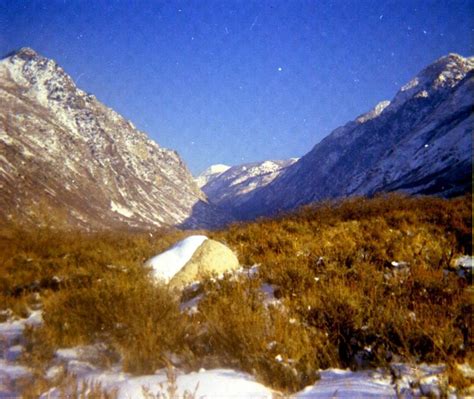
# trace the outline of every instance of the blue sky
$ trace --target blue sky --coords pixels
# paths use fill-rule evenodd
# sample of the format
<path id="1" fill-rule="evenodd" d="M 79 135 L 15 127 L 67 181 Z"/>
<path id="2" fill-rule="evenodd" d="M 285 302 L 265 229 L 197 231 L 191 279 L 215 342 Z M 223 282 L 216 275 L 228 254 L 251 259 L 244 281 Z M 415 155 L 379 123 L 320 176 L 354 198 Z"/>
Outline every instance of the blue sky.
<path id="1" fill-rule="evenodd" d="M 0 0 L 0 53 L 5 54 L 26 45 L 58 62 L 83 90 L 95 94 L 97 98 L 123 115 L 161 145 L 178 151 L 194 174 L 215 163 L 235 164 L 271 159 L 282 159 L 303 155 L 334 129 L 375 106 L 379 101 L 392 98 L 399 88 L 429 63 L 451 51 L 466 56 L 474 55 L 474 0 L 390 1 L 353 0 L 211 1 L 207 0 L 179 1 L 85 1 L 10 1 Z"/>

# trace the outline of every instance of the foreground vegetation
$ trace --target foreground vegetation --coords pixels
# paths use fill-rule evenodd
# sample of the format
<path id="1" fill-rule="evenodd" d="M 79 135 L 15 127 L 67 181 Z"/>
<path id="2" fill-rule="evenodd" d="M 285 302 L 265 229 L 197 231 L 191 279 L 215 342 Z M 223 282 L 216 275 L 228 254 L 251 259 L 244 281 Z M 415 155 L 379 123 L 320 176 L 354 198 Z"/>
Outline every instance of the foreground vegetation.
<path id="1" fill-rule="evenodd" d="M 180 311 L 180 298 L 166 288 L 154 286 L 142 265 L 146 259 L 193 232 L 166 230 L 151 233 L 125 232 L 84 233 L 59 230 L 50 225 L 33 230 L 14 225 L 4 226 L 0 232 L 0 306 L 24 316 L 31 307 L 43 306 L 44 326 L 28 332 L 29 344 L 23 358 L 41 374 L 57 348 L 99 342 L 107 344 L 97 362 L 105 366 L 121 360 L 125 370 L 134 373 L 153 373 L 156 369 L 174 364 L 186 370 L 228 366 L 252 373 L 263 383 L 284 391 L 295 391 L 315 381 L 318 369 L 332 367 L 358 368 L 383 366 L 393 361 L 442 362 L 452 366 L 459 362 L 474 362 L 471 339 L 473 302 L 472 287 L 467 279 L 458 275 L 453 268 L 453 259 L 462 254 L 472 254 L 472 196 L 448 200 L 433 198 L 413 198 L 391 195 L 368 200 L 363 198 L 312 205 L 278 218 L 233 225 L 223 230 L 203 233 L 234 248 L 242 265 L 258 265 L 258 273 L 251 277 L 208 279 L 194 292 L 185 292 L 184 299 L 200 294 L 199 311 L 191 314 Z M 462 387 L 470 383 L 452 368 L 450 378 L 452 383 Z"/>

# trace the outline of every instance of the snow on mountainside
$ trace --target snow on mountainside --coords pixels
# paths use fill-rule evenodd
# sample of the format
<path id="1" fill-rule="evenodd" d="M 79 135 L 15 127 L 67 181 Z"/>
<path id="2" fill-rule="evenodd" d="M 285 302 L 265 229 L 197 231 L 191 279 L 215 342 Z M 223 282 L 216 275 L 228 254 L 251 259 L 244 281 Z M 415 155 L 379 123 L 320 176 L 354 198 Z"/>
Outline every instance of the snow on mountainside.
<path id="1" fill-rule="evenodd" d="M 296 162 L 298 158 L 294 158 L 287 160 L 281 160 L 250 163 L 231 167 L 223 173 L 215 174 L 202 189 L 212 203 L 231 211 L 233 207 L 238 206 L 242 197 L 248 198 L 254 190 L 258 189 L 267 185 L 280 175 L 285 169 Z"/>
<path id="2" fill-rule="evenodd" d="M 231 167 L 226 165 L 220 164 L 215 164 L 217 165 L 212 165 L 208 168 L 205 170 L 195 178 L 195 181 L 199 188 L 201 188 L 207 184 L 212 180 L 221 174 L 227 171 L 227 170 Z"/>
<path id="3" fill-rule="evenodd" d="M 296 163 L 287 168 L 271 183 L 248 196 L 239 198 L 236 212 L 242 219 L 294 208 L 318 200 L 356 195 L 370 195 L 383 191 L 401 191 L 412 194 L 420 193 L 451 196 L 471 191 L 472 135 L 474 124 L 474 57 L 464 58 L 455 54 L 449 54 L 426 68 L 399 91 L 393 100 L 381 102 L 371 111 L 336 129 Z"/>
<path id="4" fill-rule="evenodd" d="M 146 227 L 183 224 L 205 226 L 223 222 L 222 216 L 208 204 L 205 196 L 196 185 L 190 173 L 176 152 L 161 147 L 135 128 L 131 123 L 90 95 L 77 88 L 71 78 L 53 61 L 39 55 L 31 49 L 24 48 L 0 61 L 0 218 L 7 218 L 20 215 L 25 217 L 41 204 L 59 210 L 67 224 L 94 228 L 109 227 Z"/>

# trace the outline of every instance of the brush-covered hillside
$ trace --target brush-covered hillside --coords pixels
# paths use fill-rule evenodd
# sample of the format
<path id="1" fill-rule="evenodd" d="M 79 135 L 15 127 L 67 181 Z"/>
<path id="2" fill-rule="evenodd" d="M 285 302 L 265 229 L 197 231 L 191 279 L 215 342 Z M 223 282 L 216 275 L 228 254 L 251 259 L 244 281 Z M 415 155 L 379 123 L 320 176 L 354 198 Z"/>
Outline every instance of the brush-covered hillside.
<path id="1" fill-rule="evenodd" d="M 438 365 L 440 372 L 434 385 L 440 395 L 469 393 L 474 381 L 465 370 L 474 360 L 472 345 L 472 276 L 459 260 L 461 256 L 472 255 L 472 196 L 447 200 L 428 197 L 414 198 L 392 195 L 315 204 L 277 218 L 233 225 L 223 230 L 198 232 L 225 244 L 237 254 L 242 270 L 230 274 L 210 277 L 192 285 L 178 294 L 150 279 L 151 271 L 143 266 L 147 259 L 196 231 L 165 230 L 129 233 L 123 232 L 91 233 L 58 230 L 53 219 L 44 220 L 43 228 L 26 230 L 13 222 L 0 228 L 0 333 L 3 337 L 1 366 L 6 370 L 13 370 L 5 381 L 5 391 L 35 397 L 46 392 L 58 395 L 74 392 L 81 397 L 76 372 L 89 376 L 82 388 L 95 397 L 120 397 L 121 389 L 133 380 L 154 394 L 159 391 L 159 384 L 151 385 L 159 370 L 168 369 L 166 395 L 177 394 L 180 383 L 190 376 L 215 377 L 212 370 L 234 370 L 235 374 L 275 394 L 314 393 L 328 381 L 327 369 L 352 369 L 355 376 L 378 367 L 389 372 L 383 381 L 388 396 L 411 392 L 427 394 L 421 377 L 405 378 L 399 371 L 406 365 Z M 120 373 L 120 384 L 113 389 L 107 384 Z M 81 348 L 81 357 L 70 359 Z M 333 371 L 332 376 L 351 371 Z M 199 397 L 198 386 L 193 396 Z"/>

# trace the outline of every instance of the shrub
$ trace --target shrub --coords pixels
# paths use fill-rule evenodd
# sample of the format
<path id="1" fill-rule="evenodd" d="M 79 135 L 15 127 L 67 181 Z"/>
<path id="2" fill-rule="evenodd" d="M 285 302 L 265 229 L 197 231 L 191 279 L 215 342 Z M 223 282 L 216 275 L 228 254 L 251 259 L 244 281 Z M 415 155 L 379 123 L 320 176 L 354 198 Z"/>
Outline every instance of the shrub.
<path id="1" fill-rule="evenodd" d="M 472 251 L 471 195 L 449 201 L 437 198 L 388 195 L 370 199 L 360 198 L 315 204 L 305 207 L 294 213 L 282 215 L 279 219 L 264 219 L 246 224 L 236 224 L 225 230 L 213 233 L 214 237 L 240 249 L 240 259 L 248 264 L 260 264 L 262 279 L 279 287 L 278 292 L 289 314 L 297 314 L 302 323 L 329 336 L 329 340 L 336 348 L 337 356 L 330 357 L 332 366 L 348 366 L 353 367 L 382 365 L 394 358 L 417 361 L 450 362 L 470 356 L 473 348 L 470 341 L 471 327 L 467 319 L 472 316 L 465 281 L 447 270 L 455 256 Z M 406 262 L 406 267 L 398 269 L 391 265 L 393 261 Z M 366 357 L 364 362 L 359 361 L 362 355 Z"/>
<path id="2" fill-rule="evenodd" d="M 265 305 L 259 279 L 244 279 L 234 280 L 229 278 L 215 282 L 213 286 L 206 289 L 206 295 L 199 305 L 200 312 L 198 317 L 202 332 L 195 341 L 194 350 L 202 360 L 204 365 L 213 366 L 220 365 L 237 368 L 254 374 L 261 381 L 278 389 L 294 391 L 314 382 L 318 378 L 317 369 L 330 365 L 330 344 L 326 336 L 315 329 L 306 328 L 286 313 L 284 309 L 271 305 Z"/>
<path id="3" fill-rule="evenodd" d="M 89 287 L 62 291 L 46 300 L 44 306 L 44 331 L 50 335 L 55 346 L 71 346 L 104 342 L 117 351 L 122 358 L 124 370 L 136 373 L 150 373 L 168 364 L 168 351 L 180 353 L 184 335 L 184 325 L 176 300 L 162 287 L 156 287 L 143 276 L 130 274 L 96 281 Z"/>
<path id="4" fill-rule="evenodd" d="M 257 277 L 240 279 L 228 276 L 223 280 L 207 280 L 196 294 L 202 295 L 198 313 L 193 315 L 180 314 L 177 301 L 165 289 L 152 286 L 142 262 L 192 232 L 162 231 L 150 234 L 141 232 L 115 232 L 83 233 L 51 229 L 24 231 L 8 225 L 0 229 L 0 307 L 13 309 L 15 313 L 25 315 L 29 307 L 36 306 L 37 293 L 43 301 L 45 325 L 41 329 L 28 332 L 29 342 L 25 357 L 30 364 L 43 364 L 58 346 L 103 342 L 122 360 L 126 370 L 139 373 L 151 372 L 181 355 L 180 367 L 234 367 L 251 373 L 274 388 L 291 392 L 315 381 L 318 368 L 337 367 L 359 368 L 383 366 L 393 360 L 457 363 L 472 360 L 472 291 L 467 281 L 452 271 L 452 262 L 459 254 L 472 254 L 472 196 L 448 200 L 435 198 L 388 195 L 371 199 L 359 198 L 314 204 L 277 218 L 237 224 L 205 234 L 234 248 L 243 265 L 260 265 Z M 272 285 L 279 305 L 266 304 L 262 289 L 263 283 Z M 465 382 L 452 371 L 451 380 Z M 59 277 L 59 285 L 50 284 L 54 276 Z"/>

